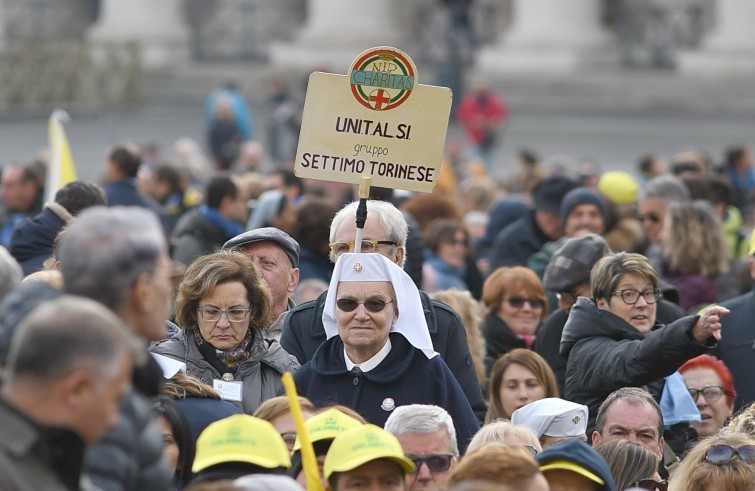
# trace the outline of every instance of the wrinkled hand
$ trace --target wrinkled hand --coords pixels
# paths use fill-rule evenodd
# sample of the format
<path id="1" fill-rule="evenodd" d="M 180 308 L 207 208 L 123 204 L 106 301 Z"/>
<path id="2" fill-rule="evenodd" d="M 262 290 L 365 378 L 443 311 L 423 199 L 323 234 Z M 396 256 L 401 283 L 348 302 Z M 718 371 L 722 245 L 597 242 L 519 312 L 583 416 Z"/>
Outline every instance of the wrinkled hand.
<path id="1" fill-rule="evenodd" d="M 692 334 L 698 342 L 703 343 L 711 336 L 719 342 L 721 338 L 721 318 L 729 314 L 730 312 L 727 308 L 719 306 L 711 306 L 704 311 L 693 328 Z"/>

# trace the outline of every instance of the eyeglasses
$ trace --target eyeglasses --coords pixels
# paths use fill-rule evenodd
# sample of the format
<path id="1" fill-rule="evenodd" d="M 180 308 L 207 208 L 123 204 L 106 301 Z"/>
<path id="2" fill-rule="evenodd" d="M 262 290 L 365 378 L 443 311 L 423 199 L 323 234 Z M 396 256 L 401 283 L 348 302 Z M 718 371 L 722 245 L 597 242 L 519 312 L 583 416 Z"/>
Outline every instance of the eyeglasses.
<path id="1" fill-rule="evenodd" d="M 645 478 L 647 479 L 642 479 L 632 484 L 632 486 L 651 491 L 668 491 L 668 481 L 666 480 L 656 481 L 651 478 Z"/>
<path id="2" fill-rule="evenodd" d="M 385 240 L 362 240 L 360 252 L 365 253 L 371 253 L 376 251 L 379 245 L 384 245 L 397 246 L 396 242 Z M 355 246 L 355 242 L 348 242 L 343 241 L 339 242 L 335 242 L 329 243 L 329 246 L 334 255 L 339 256 L 350 251 Z"/>
<path id="3" fill-rule="evenodd" d="M 637 303 L 640 297 L 644 299 L 646 303 L 651 304 L 655 303 L 662 297 L 662 293 L 660 289 L 649 289 L 641 292 L 633 289 L 627 289 L 625 290 L 615 291 L 610 295 L 622 297 L 621 298 L 625 304 L 633 305 Z"/>
<path id="4" fill-rule="evenodd" d="M 524 448 L 530 453 L 532 457 L 535 457 L 538 453 L 537 449 L 534 446 L 530 445 L 523 445 Z"/>
<path id="5" fill-rule="evenodd" d="M 435 472 L 439 473 L 448 471 L 450 467 L 453 458 L 453 454 L 433 454 L 422 457 L 411 455 L 407 455 L 408 458 L 413 461 L 418 472 L 423 462 L 426 463 L 428 468 L 431 472 Z"/>
<path id="6" fill-rule="evenodd" d="M 294 431 L 290 432 L 279 433 L 284 441 L 289 449 L 289 450 L 293 449 L 294 446 L 296 441 L 297 435 L 298 434 Z"/>
<path id="7" fill-rule="evenodd" d="M 363 304 L 368 311 L 374 313 L 382 312 L 385 308 L 387 304 L 392 303 L 392 301 L 386 301 L 380 298 L 369 298 L 363 301 L 358 301 L 355 299 L 346 297 L 336 300 L 336 304 L 339 309 L 344 312 L 351 312 L 357 309 L 360 304 Z"/>
<path id="8" fill-rule="evenodd" d="M 218 322 L 224 313 L 229 322 L 234 323 L 243 323 L 247 318 L 248 314 L 252 311 L 251 307 L 247 308 L 233 308 L 225 310 L 212 307 L 198 307 L 197 309 L 202 319 L 208 322 Z"/>
<path id="9" fill-rule="evenodd" d="M 725 392 L 722 386 L 708 386 L 700 389 L 696 389 L 688 388 L 690 395 L 695 402 L 698 398 L 701 393 L 702 393 L 704 399 L 709 402 L 714 402 L 720 399 Z"/>
<path id="10" fill-rule="evenodd" d="M 654 212 L 650 212 L 648 213 L 643 215 L 639 215 L 639 219 L 643 222 L 647 220 L 652 222 L 654 223 L 658 223 L 662 220 L 661 219 L 658 213 Z"/>
<path id="11" fill-rule="evenodd" d="M 749 464 L 755 463 L 755 445 L 745 445 L 738 448 L 735 448 L 728 445 L 713 445 L 706 451 L 705 458 L 709 463 L 716 465 L 722 465 L 732 460 L 736 454 L 739 456 L 741 460 Z"/>
<path id="12" fill-rule="evenodd" d="M 544 307 L 544 301 L 538 298 L 528 298 L 517 296 L 511 296 L 513 297 L 508 297 L 504 300 L 513 308 L 522 308 L 526 301 L 532 308 L 536 309 Z"/>

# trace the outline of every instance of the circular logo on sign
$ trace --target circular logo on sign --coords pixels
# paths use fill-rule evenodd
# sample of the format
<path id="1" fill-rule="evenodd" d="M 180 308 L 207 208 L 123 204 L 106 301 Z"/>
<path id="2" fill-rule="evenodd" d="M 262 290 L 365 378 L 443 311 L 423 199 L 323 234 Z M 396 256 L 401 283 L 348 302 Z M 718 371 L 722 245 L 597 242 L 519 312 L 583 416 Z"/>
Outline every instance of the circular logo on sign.
<path id="1" fill-rule="evenodd" d="M 376 47 L 368 50 L 359 55 L 352 65 L 349 71 L 349 78 L 352 94 L 360 104 L 372 110 L 381 111 L 389 110 L 398 107 L 408 99 L 418 82 L 418 75 L 416 67 L 410 57 L 398 49 L 390 47 Z"/>

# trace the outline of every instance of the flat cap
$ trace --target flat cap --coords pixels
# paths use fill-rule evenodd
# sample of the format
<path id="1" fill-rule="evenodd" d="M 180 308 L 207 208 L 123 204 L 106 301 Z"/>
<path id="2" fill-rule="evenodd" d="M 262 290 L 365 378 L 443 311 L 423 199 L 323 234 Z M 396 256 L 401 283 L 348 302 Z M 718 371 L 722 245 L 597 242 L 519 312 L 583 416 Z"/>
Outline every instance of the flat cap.
<path id="1" fill-rule="evenodd" d="M 583 283 L 589 282 L 591 270 L 597 261 L 605 255 L 611 253 L 609 246 L 603 238 L 595 234 L 588 234 L 581 237 L 569 238 L 553 253 L 543 275 L 543 286 L 548 290 L 555 292 L 562 292 L 567 291 Z"/>
<path id="2" fill-rule="evenodd" d="M 266 241 L 270 241 L 279 245 L 285 252 L 294 267 L 298 267 L 300 246 L 296 240 L 280 229 L 273 227 L 264 227 L 248 231 L 238 235 L 227 241 L 222 247 L 223 250 L 241 248 L 250 244 Z"/>

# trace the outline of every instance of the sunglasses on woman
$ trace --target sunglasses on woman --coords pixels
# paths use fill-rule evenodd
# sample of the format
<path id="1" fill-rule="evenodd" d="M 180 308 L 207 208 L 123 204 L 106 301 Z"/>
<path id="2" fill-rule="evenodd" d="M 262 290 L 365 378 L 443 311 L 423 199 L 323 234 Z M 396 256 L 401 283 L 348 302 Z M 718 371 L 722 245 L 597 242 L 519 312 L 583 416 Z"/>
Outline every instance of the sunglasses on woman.
<path id="1" fill-rule="evenodd" d="M 544 303 L 542 299 L 536 298 L 529 298 L 518 296 L 512 296 L 506 298 L 506 302 L 513 308 L 522 308 L 526 302 L 533 308 L 544 308 Z"/>
<path id="2" fill-rule="evenodd" d="M 656 481 L 651 478 L 645 478 L 647 479 L 642 479 L 634 483 L 632 486 L 642 489 L 652 491 L 668 491 L 668 481 L 666 480 Z"/>
<path id="3" fill-rule="evenodd" d="M 755 445 L 746 445 L 736 448 L 726 445 L 720 444 L 722 445 L 713 445 L 706 451 L 705 458 L 709 463 L 716 465 L 722 465 L 732 460 L 737 454 L 740 459 L 748 464 L 752 464 L 755 463 Z"/>
<path id="4" fill-rule="evenodd" d="M 355 299 L 346 297 L 336 300 L 336 304 L 339 309 L 344 312 L 351 312 L 357 309 L 360 304 L 363 304 L 368 311 L 374 313 L 382 312 L 385 308 L 387 304 L 392 303 L 392 301 L 386 301 L 380 298 L 369 298 L 363 301 L 358 301 Z"/>
<path id="5" fill-rule="evenodd" d="M 426 463 L 430 472 L 445 472 L 449 470 L 453 457 L 451 454 L 433 454 L 422 457 L 411 455 L 407 455 L 408 458 L 413 461 L 418 473 L 422 463 Z"/>

